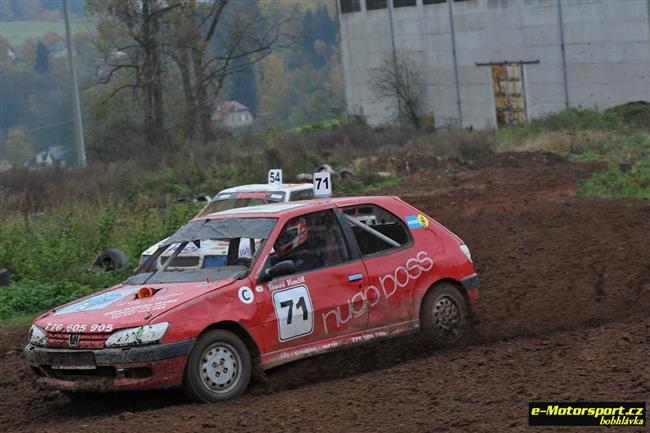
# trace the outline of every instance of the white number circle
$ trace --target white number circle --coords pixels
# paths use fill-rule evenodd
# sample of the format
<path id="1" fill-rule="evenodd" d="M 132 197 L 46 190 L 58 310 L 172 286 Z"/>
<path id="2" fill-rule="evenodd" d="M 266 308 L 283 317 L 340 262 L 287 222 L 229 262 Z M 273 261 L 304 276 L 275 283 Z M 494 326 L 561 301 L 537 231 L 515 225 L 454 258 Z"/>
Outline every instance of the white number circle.
<path id="1" fill-rule="evenodd" d="M 247 304 L 251 304 L 254 300 L 254 293 L 250 288 L 246 286 L 241 286 L 238 293 L 239 299 L 242 303 Z"/>

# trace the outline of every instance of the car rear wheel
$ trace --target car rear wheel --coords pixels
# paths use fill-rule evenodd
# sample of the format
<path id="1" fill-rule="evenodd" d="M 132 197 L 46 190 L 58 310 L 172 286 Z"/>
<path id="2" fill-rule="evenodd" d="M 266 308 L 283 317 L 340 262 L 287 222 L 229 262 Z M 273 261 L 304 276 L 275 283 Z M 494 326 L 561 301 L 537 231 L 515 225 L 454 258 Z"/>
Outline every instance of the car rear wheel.
<path id="1" fill-rule="evenodd" d="M 457 344 L 463 337 L 465 333 L 468 321 L 468 309 L 466 301 L 459 289 L 449 283 L 440 283 L 433 287 L 426 295 L 422 303 L 421 312 L 421 329 L 432 338 L 435 345 L 439 347 L 448 347 Z"/>
<path id="2" fill-rule="evenodd" d="M 212 402 L 226 400 L 239 396 L 244 393 L 250 381 L 252 369 L 252 363 L 249 351 L 241 339 L 231 332 L 224 330 L 211 330 L 206 333 L 198 340 L 189 357 L 184 378 L 184 392 L 193 400 L 199 402 Z"/>

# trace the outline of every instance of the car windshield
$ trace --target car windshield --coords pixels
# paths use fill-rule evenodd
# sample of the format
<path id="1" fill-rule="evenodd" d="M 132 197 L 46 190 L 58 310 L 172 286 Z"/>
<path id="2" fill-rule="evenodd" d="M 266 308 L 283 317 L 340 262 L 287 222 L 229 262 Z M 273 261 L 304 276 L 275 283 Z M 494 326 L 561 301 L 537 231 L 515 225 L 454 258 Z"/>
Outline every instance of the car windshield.
<path id="1" fill-rule="evenodd" d="M 147 258 L 135 271 L 133 276 L 126 281 L 127 284 L 165 283 L 215 280 L 245 276 L 255 261 L 262 246 L 268 237 L 277 220 L 273 218 L 225 218 L 208 220 L 193 220 L 183 226 L 174 234 L 161 243 L 155 253 Z"/>
<path id="2" fill-rule="evenodd" d="M 219 193 L 199 214 L 199 216 L 204 216 L 218 212 L 235 208 L 246 207 L 277 202 L 283 202 L 285 198 L 285 192 L 278 191 L 272 192 L 250 192 L 228 193 Z"/>

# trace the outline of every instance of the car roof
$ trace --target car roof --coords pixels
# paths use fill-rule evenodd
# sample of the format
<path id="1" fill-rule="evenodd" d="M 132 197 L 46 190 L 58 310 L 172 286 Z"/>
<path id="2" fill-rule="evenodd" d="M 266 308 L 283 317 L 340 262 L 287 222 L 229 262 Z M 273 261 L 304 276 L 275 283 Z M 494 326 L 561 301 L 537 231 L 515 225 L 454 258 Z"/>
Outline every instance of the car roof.
<path id="1" fill-rule="evenodd" d="M 380 204 L 389 201 L 395 200 L 395 197 L 389 196 L 360 196 L 356 197 L 328 198 L 289 202 L 265 204 L 254 206 L 235 208 L 209 214 L 196 219 L 209 219 L 235 217 L 262 217 L 279 216 L 287 214 L 300 213 L 307 208 L 314 211 L 335 207 L 343 207 L 361 204 Z"/>
<path id="2" fill-rule="evenodd" d="M 270 192 L 285 191 L 308 190 L 313 190 L 313 184 L 309 183 L 301 183 L 299 184 L 252 184 L 236 186 L 222 190 L 217 194 L 243 192 Z"/>

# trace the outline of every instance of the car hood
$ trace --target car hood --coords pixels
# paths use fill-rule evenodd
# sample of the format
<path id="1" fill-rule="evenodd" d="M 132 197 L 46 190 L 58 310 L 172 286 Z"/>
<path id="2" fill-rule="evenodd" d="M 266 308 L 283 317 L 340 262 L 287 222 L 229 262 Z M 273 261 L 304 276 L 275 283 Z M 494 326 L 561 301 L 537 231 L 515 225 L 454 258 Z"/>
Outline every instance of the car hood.
<path id="1" fill-rule="evenodd" d="M 35 324 L 49 331 L 84 333 L 88 332 L 99 332 L 143 325 L 150 322 L 153 318 L 205 293 L 221 288 L 233 282 L 233 278 L 215 281 L 163 284 L 131 285 L 120 285 L 69 303 L 50 311 L 37 319 Z M 143 287 L 153 289 L 154 295 L 140 299 L 135 297 Z"/>

